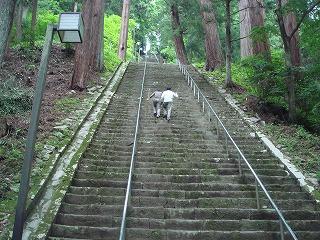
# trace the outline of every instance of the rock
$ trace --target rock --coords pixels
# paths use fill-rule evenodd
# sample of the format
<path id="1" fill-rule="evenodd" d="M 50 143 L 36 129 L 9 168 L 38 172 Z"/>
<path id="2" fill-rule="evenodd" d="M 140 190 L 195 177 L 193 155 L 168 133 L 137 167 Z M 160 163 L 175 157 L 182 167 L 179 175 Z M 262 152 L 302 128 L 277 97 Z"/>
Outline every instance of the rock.
<path id="1" fill-rule="evenodd" d="M 62 131 L 67 129 L 69 127 L 66 125 L 61 125 L 59 126 L 55 126 L 54 129 L 58 130 L 62 130 Z"/>
<path id="2" fill-rule="evenodd" d="M 250 136 L 253 138 L 257 137 L 256 136 L 256 135 L 253 131 L 251 134 L 250 132 Z"/>
<path id="3" fill-rule="evenodd" d="M 319 182 L 317 178 L 313 177 L 308 177 L 306 178 L 308 182 L 309 181 L 312 185 L 317 186 L 319 186 Z"/>
<path id="4" fill-rule="evenodd" d="M 252 117 L 248 119 L 250 121 L 254 123 L 257 123 L 261 121 L 261 119 L 256 117 Z"/>

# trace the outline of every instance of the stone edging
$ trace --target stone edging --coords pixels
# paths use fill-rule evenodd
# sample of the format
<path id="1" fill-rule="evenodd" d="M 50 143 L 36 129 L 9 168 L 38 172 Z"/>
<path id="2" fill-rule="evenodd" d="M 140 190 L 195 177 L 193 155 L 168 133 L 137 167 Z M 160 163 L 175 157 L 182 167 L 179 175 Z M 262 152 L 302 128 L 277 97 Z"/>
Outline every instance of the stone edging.
<path id="1" fill-rule="evenodd" d="M 32 211 L 33 211 L 34 207 L 38 204 L 39 200 L 43 194 L 46 189 L 45 188 L 48 182 L 48 181 L 53 175 L 55 171 L 60 158 L 63 156 L 70 145 L 74 140 L 79 131 L 92 112 L 94 108 L 101 98 L 109 86 L 111 81 L 119 70 L 123 64 L 124 63 L 120 63 L 117 68 L 113 74 L 108 80 L 105 87 L 95 100 L 93 101 L 92 105 L 78 125 L 73 134 L 69 142 L 64 146 L 60 149 L 58 151 L 54 158 L 52 168 L 49 174 L 45 180 L 45 181 L 41 182 L 41 185 L 37 193 L 27 207 L 27 216 L 29 216 Z"/>
<path id="2" fill-rule="evenodd" d="M 225 89 L 221 87 L 218 87 L 218 91 L 219 93 L 231 107 L 237 111 L 241 117 L 245 122 L 254 132 L 256 136 L 273 155 L 283 164 L 286 169 L 299 183 L 302 188 L 310 194 L 318 204 L 320 201 L 316 200 L 314 194 L 315 186 L 307 180 L 303 173 L 291 162 L 291 158 L 285 155 L 281 150 L 277 148 L 271 140 L 266 135 L 262 133 L 258 125 L 237 105 L 238 101 L 234 99 L 232 95 L 227 93 Z M 210 81 L 195 67 L 192 64 L 191 67 L 211 85 Z"/>
<path id="3" fill-rule="evenodd" d="M 248 117 L 246 113 L 237 105 L 238 101 L 233 98 L 231 94 L 226 93 L 226 90 L 219 86 L 218 90 L 221 96 L 223 96 L 227 103 L 235 109 L 240 115 L 247 124 L 254 130 L 256 135 L 273 155 L 280 160 L 280 162 L 284 165 L 291 175 L 293 175 L 297 180 L 302 188 L 304 188 L 308 193 L 312 194 L 315 189 L 311 184 L 307 182 L 306 178 L 302 172 L 290 161 L 290 157 L 286 156 L 280 149 L 278 149 L 268 137 L 260 131 L 259 127 L 253 120 L 252 122 L 252 118 Z"/>

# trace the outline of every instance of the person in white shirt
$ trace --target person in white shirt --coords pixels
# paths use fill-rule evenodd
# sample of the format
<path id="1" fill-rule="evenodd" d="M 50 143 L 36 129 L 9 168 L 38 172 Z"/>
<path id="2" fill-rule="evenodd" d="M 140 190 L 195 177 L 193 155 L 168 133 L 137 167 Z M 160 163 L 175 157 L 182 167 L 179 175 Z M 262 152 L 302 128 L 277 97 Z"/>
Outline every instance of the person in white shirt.
<path id="1" fill-rule="evenodd" d="M 150 100 L 153 96 L 153 108 L 154 116 L 158 118 L 160 117 L 160 113 L 161 101 L 162 92 L 158 90 L 157 90 L 150 96 Z"/>
<path id="2" fill-rule="evenodd" d="M 174 97 L 178 98 L 178 94 L 172 91 L 170 87 L 168 87 L 167 90 L 162 93 L 161 97 L 161 101 L 163 101 L 164 118 L 166 118 L 168 122 L 170 121 L 172 108 L 173 102 Z"/>

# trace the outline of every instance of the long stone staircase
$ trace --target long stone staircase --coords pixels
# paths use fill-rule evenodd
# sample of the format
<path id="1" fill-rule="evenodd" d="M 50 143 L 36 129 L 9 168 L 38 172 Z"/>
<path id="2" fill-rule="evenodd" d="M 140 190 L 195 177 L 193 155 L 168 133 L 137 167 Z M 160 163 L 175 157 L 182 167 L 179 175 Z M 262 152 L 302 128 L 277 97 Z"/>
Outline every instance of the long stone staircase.
<path id="1" fill-rule="evenodd" d="M 236 239 L 241 240 L 260 239 L 265 240 L 280 239 L 278 219 L 264 195 L 260 192 L 260 203 L 263 210 L 257 210 L 254 179 L 247 168 L 243 166 L 244 176 L 239 176 L 237 156 L 232 150 L 227 154 L 224 139 L 217 136 L 214 126 L 201 111 L 177 66 L 173 65 L 163 65 L 148 63 L 147 68 L 136 160 L 133 179 L 131 204 L 127 219 L 126 240 L 146 239 L 187 240 L 191 239 L 214 240 Z M 119 87 L 93 140 L 79 164 L 73 180 L 50 231 L 48 239 L 118 239 L 130 162 L 134 129 L 144 64 L 130 64 Z M 235 140 L 256 171 L 299 239 L 307 240 L 320 239 L 320 216 L 315 203 L 306 193 L 302 191 L 296 182 L 271 154 L 265 150 L 262 144 L 250 134 L 252 131 L 208 83 L 194 73 L 198 84 L 218 112 Z M 175 100 L 172 119 L 169 123 L 162 118 L 158 119 L 153 118 L 151 102 L 148 96 L 157 88 L 164 89 L 168 86 L 179 93 L 179 98 Z"/>

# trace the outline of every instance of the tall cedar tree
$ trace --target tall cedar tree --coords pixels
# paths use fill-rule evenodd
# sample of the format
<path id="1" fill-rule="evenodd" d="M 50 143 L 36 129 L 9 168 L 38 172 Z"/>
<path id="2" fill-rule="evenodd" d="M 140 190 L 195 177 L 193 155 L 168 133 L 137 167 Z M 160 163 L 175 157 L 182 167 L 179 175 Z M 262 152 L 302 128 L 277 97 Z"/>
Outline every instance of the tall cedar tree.
<path id="1" fill-rule="evenodd" d="M 179 13 L 177 3 L 176 5 L 175 3 L 171 5 L 171 18 L 172 22 L 173 38 L 175 46 L 176 55 L 179 60 L 182 64 L 188 64 L 188 60 L 184 42 L 183 37 L 183 33 L 182 29 L 180 25 Z"/>
<path id="2" fill-rule="evenodd" d="M 225 0 L 226 18 L 226 74 L 225 85 L 227 88 L 231 88 L 235 85 L 234 84 L 232 80 L 232 73 L 231 69 L 232 59 L 232 44 L 231 25 L 231 1 L 233 0 Z"/>
<path id="3" fill-rule="evenodd" d="M 216 19 L 211 0 L 198 0 L 200 4 L 200 8 L 202 19 L 205 36 L 205 43 L 206 61 L 206 65 L 205 67 L 207 71 L 212 71 L 216 68 L 221 66 L 224 62 L 222 52 L 220 40 L 217 25 Z"/>
<path id="4" fill-rule="evenodd" d="M 16 1 L 12 0 L 1 0 L 0 3 L 0 68 L 3 61 L 7 46 L 10 32 L 11 29 L 14 16 L 14 12 L 15 6 Z"/>
<path id="5" fill-rule="evenodd" d="M 103 45 L 100 43 L 102 39 L 101 34 L 103 34 L 101 25 L 103 21 L 101 18 L 103 18 L 104 14 L 103 8 L 104 4 L 104 0 L 83 0 L 83 17 L 85 24 L 85 28 L 83 40 L 83 43 L 76 46 L 75 61 L 73 75 L 71 83 L 71 88 L 81 90 L 85 89 L 86 85 L 86 81 L 90 70 L 97 69 L 98 64 L 100 61 L 99 57 L 103 57 L 100 53 L 101 49 L 99 46 Z"/>
<path id="6" fill-rule="evenodd" d="M 22 22 L 23 24 L 23 7 L 24 9 L 23 1 L 19 1 L 17 4 L 15 17 L 16 33 L 16 37 L 19 42 L 22 41 L 23 36 L 22 32 L 23 34 Z"/>
<path id="7" fill-rule="evenodd" d="M 38 0 L 32 0 L 32 12 L 31 29 L 32 34 L 31 38 L 31 42 L 32 46 L 34 44 L 35 36 L 35 29 L 37 21 L 37 14 L 38 4 Z"/>
<path id="8" fill-rule="evenodd" d="M 262 37 L 258 39 L 252 39 L 250 36 L 255 28 L 263 28 L 264 26 L 265 13 L 263 0 L 239 0 L 240 24 L 240 35 L 241 41 L 240 39 L 241 51 L 241 57 L 246 57 L 259 54 L 263 54 L 266 58 L 270 58 L 270 49 L 268 37 L 263 34 L 261 35 Z"/>
<path id="9" fill-rule="evenodd" d="M 284 47 L 286 64 L 287 66 L 287 74 L 286 81 L 288 96 L 289 120 L 293 122 L 297 121 L 296 95 L 295 91 L 296 89 L 296 85 L 301 76 L 299 69 L 301 65 L 301 54 L 299 44 L 300 41 L 299 36 L 299 29 L 305 18 L 320 4 L 320 0 L 316 0 L 310 3 L 310 7 L 303 12 L 301 19 L 297 22 L 295 14 L 292 11 L 288 12 L 285 8 L 289 2 L 289 0 L 276 0 L 277 7 L 276 11 L 277 19 Z"/>
<path id="10" fill-rule="evenodd" d="M 123 61 L 125 61 L 126 57 L 127 46 L 129 21 L 130 2 L 130 0 L 123 0 L 122 19 L 120 36 L 119 43 L 119 49 L 118 54 L 119 58 Z"/>

